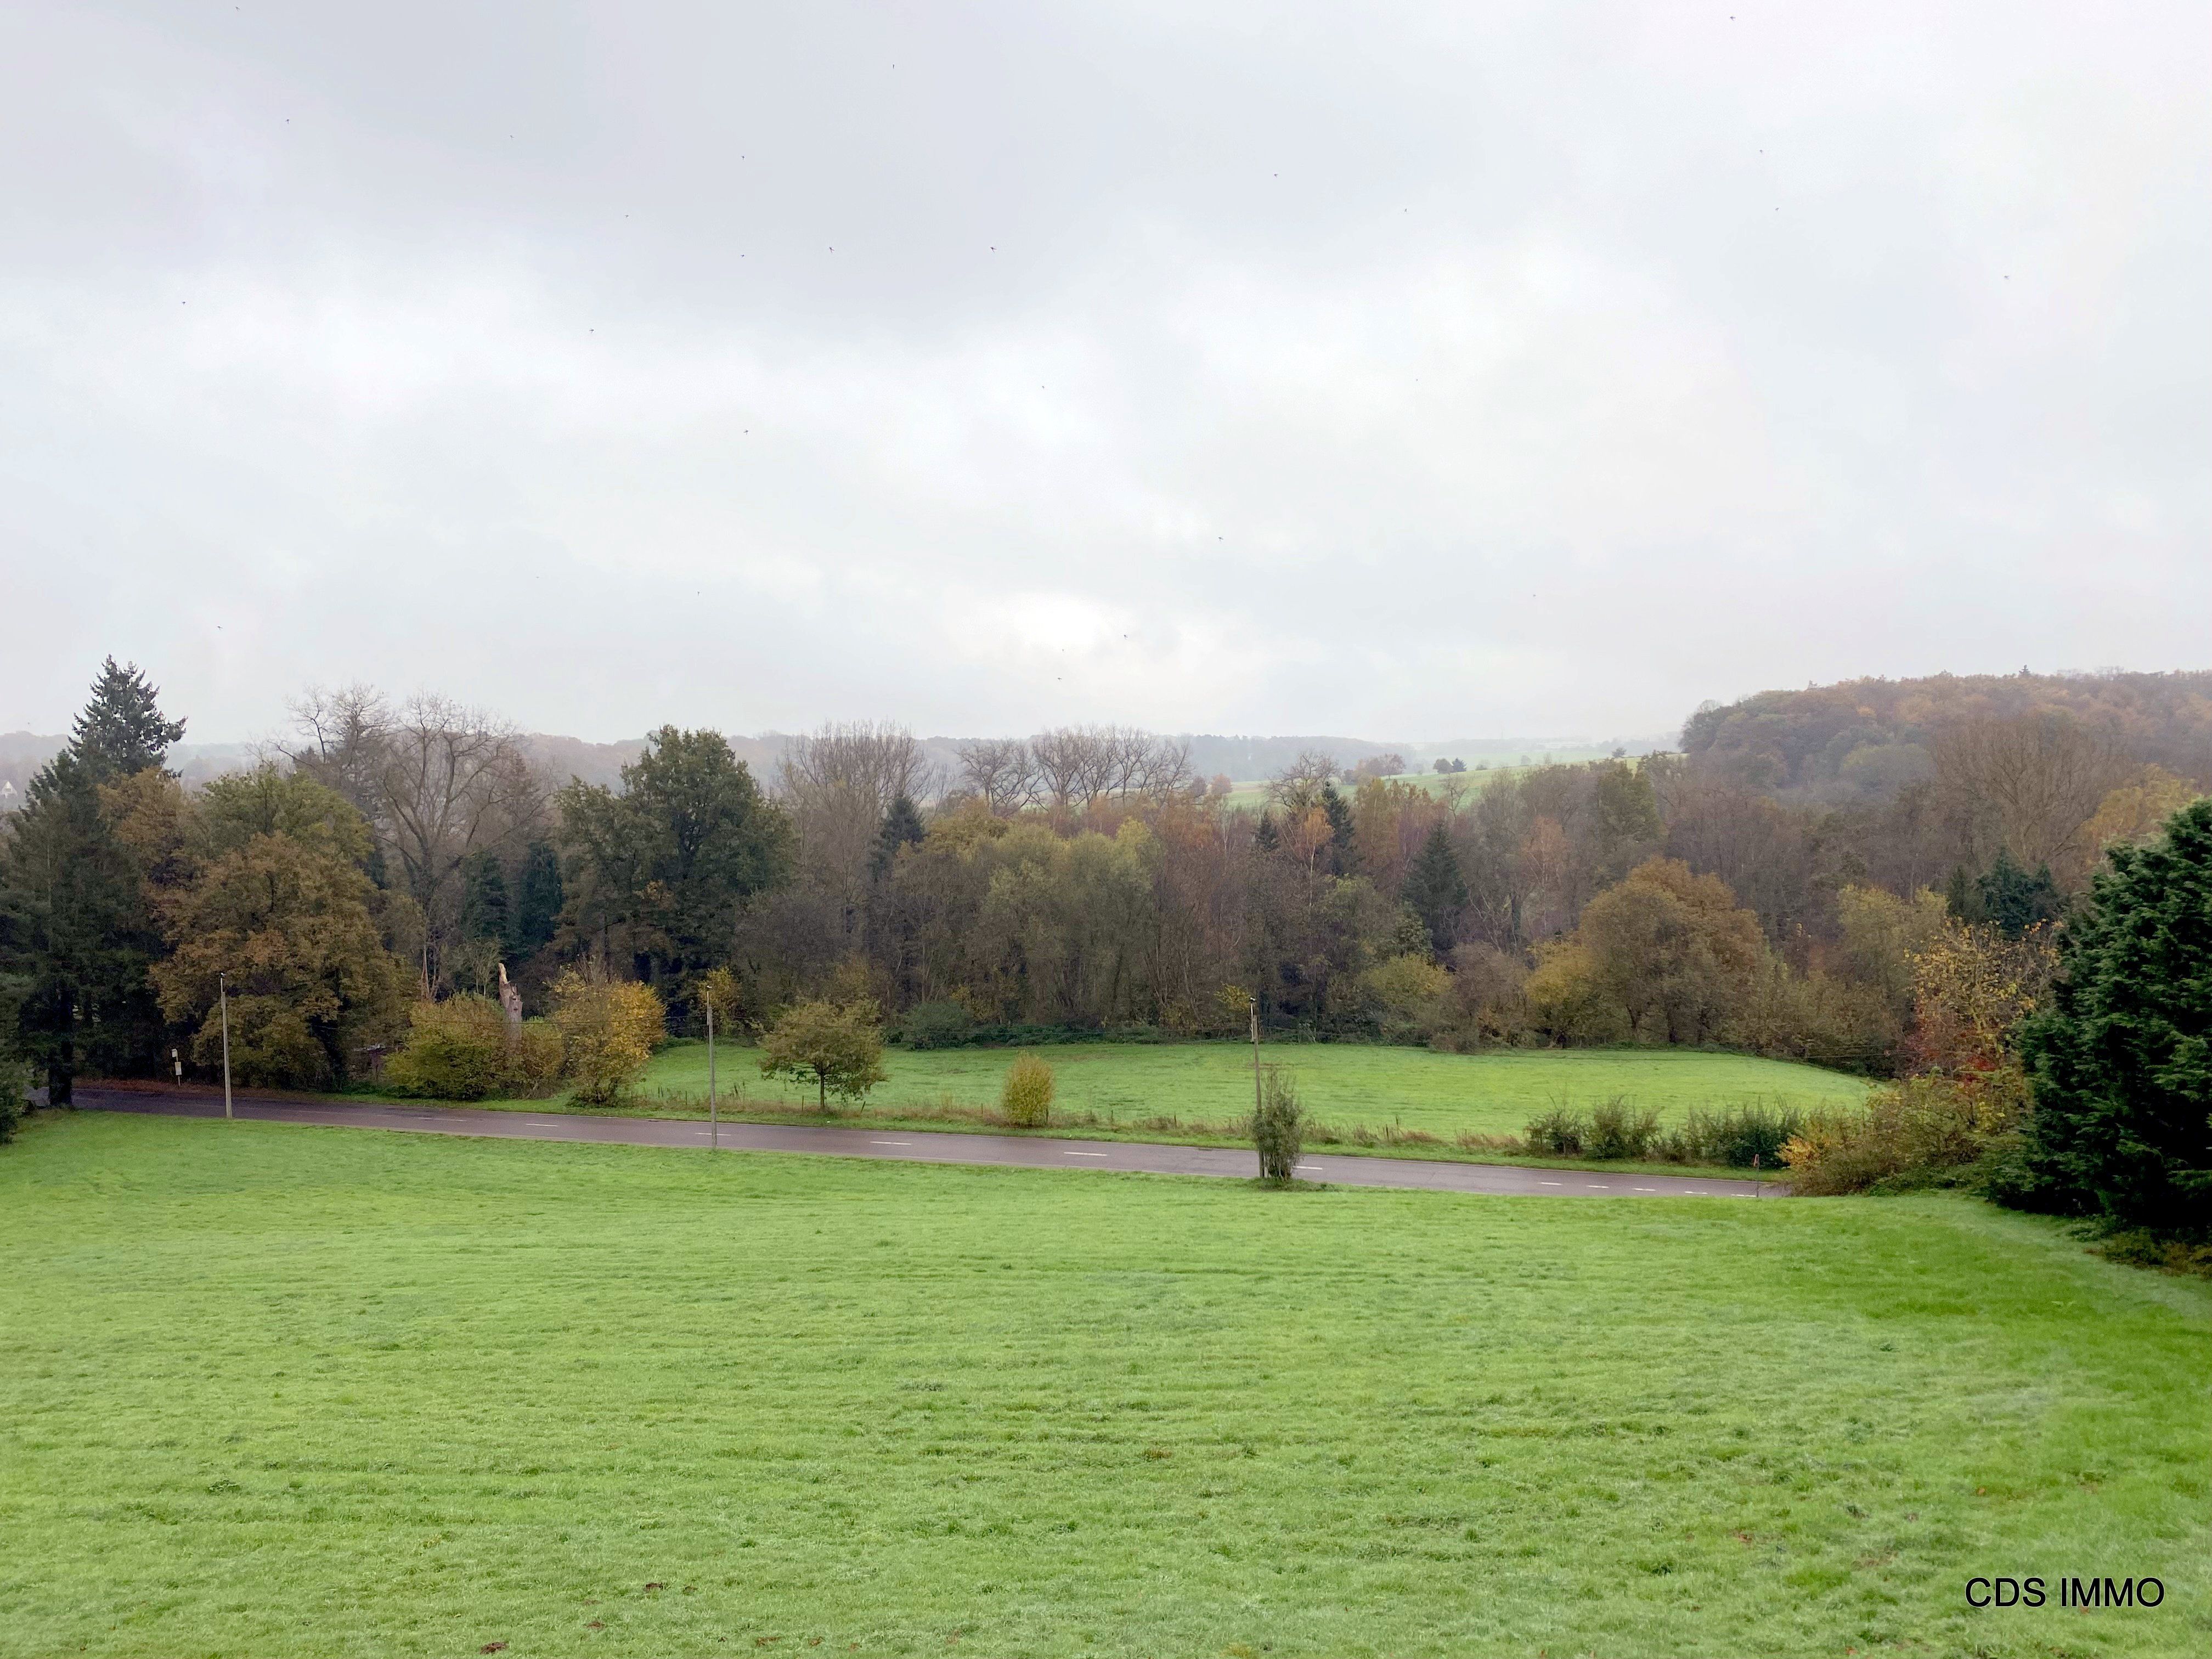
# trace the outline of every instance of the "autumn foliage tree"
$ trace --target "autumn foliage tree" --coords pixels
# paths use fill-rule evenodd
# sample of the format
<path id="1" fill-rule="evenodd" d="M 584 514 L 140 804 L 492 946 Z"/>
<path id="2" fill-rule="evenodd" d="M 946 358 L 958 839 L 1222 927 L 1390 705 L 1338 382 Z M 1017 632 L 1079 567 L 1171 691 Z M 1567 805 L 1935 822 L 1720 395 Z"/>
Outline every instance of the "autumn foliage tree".
<path id="1" fill-rule="evenodd" d="M 403 971 L 385 945 L 372 909 L 376 893 L 364 870 L 372 849 L 367 825 L 347 801 L 318 782 L 265 767 L 214 781 L 193 801 L 177 796 L 173 817 L 158 793 L 143 792 L 131 820 L 142 856 L 176 859 L 191 867 L 187 878 L 160 890 L 157 903 L 171 954 L 151 974 L 166 1017 L 187 1027 L 194 1060 L 204 1066 L 219 1064 L 222 1042 L 219 981 L 228 976 L 232 1070 L 241 1081 L 274 1086 L 323 1087 L 351 1073 L 360 1048 L 396 1027 L 403 994 Z M 178 839 L 164 847 L 163 825 Z"/>
<path id="2" fill-rule="evenodd" d="M 1586 1026 L 1594 1013 L 1615 1015 L 1631 1041 L 1692 1043 L 1717 1037 L 1759 966 L 1765 948 L 1755 915 L 1737 906 L 1729 887 L 1715 877 L 1696 875 L 1678 860 L 1653 858 L 1590 902 L 1565 948 L 1551 955 L 1528 982 L 1531 1000 L 1556 1009 L 1574 1011 Z"/>

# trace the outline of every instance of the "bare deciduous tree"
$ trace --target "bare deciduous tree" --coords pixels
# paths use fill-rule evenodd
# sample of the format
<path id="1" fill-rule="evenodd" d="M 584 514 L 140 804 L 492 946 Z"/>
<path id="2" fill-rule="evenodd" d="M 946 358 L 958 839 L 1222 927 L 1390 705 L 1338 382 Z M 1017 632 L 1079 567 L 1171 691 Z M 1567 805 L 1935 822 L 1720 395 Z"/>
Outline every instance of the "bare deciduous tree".
<path id="1" fill-rule="evenodd" d="M 2067 879 L 2076 874 L 2087 849 L 2086 829 L 2106 793 L 2124 781 L 2127 765 L 2107 736 L 2062 714 L 2043 713 L 2007 718 L 1960 720 L 1938 734 L 1936 754 L 1937 787 L 1977 862 L 1986 863 L 2002 848 L 2027 871 L 2049 866 Z"/>
<path id="2" fill-rule="evenodd" d="M 1059 811 L 1084 810 L 1099 801 L 1142 797 L 1163 800 L 1194 781 L 1187 742 L 1157 736 L 1138 729 L 1109 726 L 1060 727 L 1036 734 L 1028 745 L 1040 791 Z"/>
<path id="3" fill-rule="evenodd" d="M 828 723 L 816 732 L 793 738 L 779 764 L 779 784 L 798 830 L 802 879 L 832 902 L 847 941 L 856 937 L 870 861 L 885 814 L 900 795 L 920 804 L 941 795 L 944 780 L 909 730 L 887 722 Z"/>
<path id="4" fill-rule="evenodd" d="M 1340 767 L 1336 758 L 1320 750 L 1304 750 L 1269 783 L 1269 798 L 1274 804 L 1300 813 L 1321 803 L 1325 787 L 1337 781 Z"/>
<path id="5" fill-rule="evenodd" d="M 374 824 L 382 814 L 380 774 L 386 760 L 393 714 L 381 693 L 366 684 L 358 683 L 339 688 L 310 687 L 304 696 L 289 705 L 295 727 L 304 740 L 300 747 L 283 751 L 294 767 L 344 797 Z"/>
<path id="6" fill-rule="evenodd" d="M 996 816 L 1012 816 L 1035 802 L 1039 775 L 1028 743 L 1018 738 L 970 740 L 959 745 L 961 775 L 965 786 Z"/>
<path id="7" fill-rule="evenodd" d="M 459 928 L 463 863 L 480 849 L 509 853 L 543 825 L 550 791 L 526 759 L 514 726 L 444 697 L 421 694 L 395 708 L 369 686 L 356 685 L 332 691 L 314 690 L 292 711 L 304 743 L 290 755 L 295 765 L 345 795 L 367 816 L 421 919 L 416 951 L 425 994 L 440 980 L 441 950 Z"/>
<path id="8" fill-rule="evenodd" d="M 778 769 L 782 789 L 797 807 L 818 796 L 853 793 L 870 802 L 877 820 L 901 793 L 919 803 L 934 799 L 943 789 L 939 769 L 929 763 L 922 745 L 907 728 L 887 722 L 826 723 L 819 731 L 792 738 L 781 760 Z"/>

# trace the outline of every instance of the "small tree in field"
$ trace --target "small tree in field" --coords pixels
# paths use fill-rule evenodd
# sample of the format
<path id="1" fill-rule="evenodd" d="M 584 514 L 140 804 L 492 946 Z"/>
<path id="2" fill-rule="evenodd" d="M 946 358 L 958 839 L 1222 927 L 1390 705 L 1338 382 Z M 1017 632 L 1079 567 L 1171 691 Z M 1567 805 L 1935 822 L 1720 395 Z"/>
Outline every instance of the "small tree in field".
<path id="1" fill-rule="evenodd" d="M 873 1008 L 865 1002 L 840 1003 L 817 1000 L 797 1004 L 777 1020 L 763 1038 L 759 1067 L 763 1076 L 785 1076 L 817 1084 L 818 1107 L 826 1112 L 828 1093 L 858 1101 L 888 1076 L 882 1065 L 884 1042 L 880 1024 Z"/>
<path id="2" fill-rule="evenodd" d="M 1259 1156 L 1262 1182 L 1280 1187 L 1291 1183 L 1302 1153 L 1306 1121 L 1292 1075 L 1279 1065 L 1262 1067 L 1257 1106 L 1252 1121 L 1254 1139 Z"/>
<path id="3" fill-rule="evenodd" d="M 1001 1111 L 1010 1124 L 1018 1127 L 1043 1127 L 1048 1124 L 1056 1083 L 1051 1066 L 1027 1053 L 1018 1055 L 1006 1074 L 1001 1089 Z"/>

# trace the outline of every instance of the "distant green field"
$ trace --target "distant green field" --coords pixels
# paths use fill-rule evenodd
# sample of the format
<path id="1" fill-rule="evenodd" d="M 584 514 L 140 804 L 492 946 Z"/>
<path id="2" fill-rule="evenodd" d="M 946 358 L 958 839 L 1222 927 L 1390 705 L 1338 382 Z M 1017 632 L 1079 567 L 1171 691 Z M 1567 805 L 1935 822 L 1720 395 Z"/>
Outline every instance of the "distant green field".
<path id="1" fill-rule="evenodd" d="M 1433 795 L 1445 793 L 1448 784 L 1460 785 L 1463 793 L 1470 797 L 1488 783 L 1534 769 L 1494 762 L 1478 770 L 1476 762 L 1471 760 L 1467 772 L 1450 775 L 1437 774 L 1431 769 L 1393 775 L 1391 781 L 1413 782 Z M 1255 811 L 1268 803 L 1271 783 L 1264 781 L 1238 781 L 1224 799 L 1227 806 Z M 1578 756 L 1571 758 L 1597 758 L 1595 753 L 1588 757 Z"/>
<path id="2" fill-rule="evenodd" d="M 0 1654 L 121 1656 L 709 1654 L 1322 1656 L 2185 1655 L 2210 1652 L 2212 1286 L 2131 1273 L 2090 1258 L 2051 1226 L 1963 1201 L 1502 1199 L 1367 1190 L 1267 1194 L 1245 1183 L 605 1147 L 97 1114 L 35 1121 L 0 1168 Z M 1970 1610 L 1969 1577 L 2153 1574 L 2166 1590 L 2156 1611 Z"/>
<path id="3" fill-rule="evenodd" d="M 1443 793 L 1449 781 L 1462 786 L 1469 795 L 1487 783 L 1503 778 L 1516 776 L 1548 764 L 1583 764 L 1612 757 L 1612 748 L 1601 746 L 1583 746 L 1531 752 L 1523 764 L 1518 757 L 1505 758 L 1473 754 L 1459 757 L 1467 762 L 1468 770 L 1456 774 L 1437 774 L 1431 767 L 1393 775 L 1389 781 L 1417 783 L 1432 793 Z M 1267 803 L 1271 786 L 1269 780 L 1235 781 L 1224 803 L 1232 807 L 1255 810 Z"/>
<path id="4" fill-rule="evenodd" d="M 1714 1109 L 1754 1099 L 1804 1109 L 1856 1104 L 1865 1098 L 1865 1080 L 1807 1066 L 1744 1055 L 1681 1050 L 1503 1050 L 1464 1056 L 1381 1045 L 1270 1043 L 1262 1057 L 1291 1069 L 1311 1114 L 1332 1126 L 1417 1128 L 1449 1139 L 1461 1133 L 1517 1135 L 1529 1118 L 1563 1103 L 1582 1110 L 1618 1094 L 1670 1120 L 1692 1107 Z M 1252 1049 L 1241 1042 L 1099 1043 L 1045 1046 L 1034 1050 L 1057 1072 L 1056 1109 L 1124 1124 L 1166 1115 L 1188 1121 L 1224 1122 L 1250 1112 Z M 869 1096 L 872 1108 L 941 1104 L 993 1106 L 1014 1052 L 994 1048 L 888 1052 L 889 1080 Z M 760 1078 L 755 1051 L 726 1047 L 718 1054 L 718 1086 L 754 1102 L 811 1103 L 811 1091 Z M 673 1043 L 657 1055 L 644 1083 L 646 1090 L 703 1091 L 707 1079 L 704 1043 Z"/>

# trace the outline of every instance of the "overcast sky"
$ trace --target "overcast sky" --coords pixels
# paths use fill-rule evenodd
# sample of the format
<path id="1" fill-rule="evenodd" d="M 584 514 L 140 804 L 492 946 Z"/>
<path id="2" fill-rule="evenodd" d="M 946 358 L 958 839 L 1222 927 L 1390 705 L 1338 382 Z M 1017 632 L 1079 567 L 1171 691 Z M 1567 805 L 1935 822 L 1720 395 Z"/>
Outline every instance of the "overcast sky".
<path id="1" fill-rule="evenodd" d="M 1475 5 L 921 4 L 11 4 L 0 19 L 0 728 L 62 729 L 104 652 L 143 664 L 201 741 L 265 732 L 310 681 L 443 690 L 541 728 L 605 740 L 668 720 L 747 732 L 864 716 L 974 734 L 1071 720 L 1394 738 L 1667 732 L 1701 699 L 1870 673 L 2212 665 L 2211 12 L 2190 3 Z"/>

